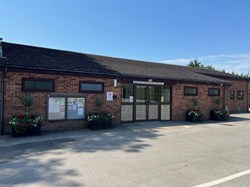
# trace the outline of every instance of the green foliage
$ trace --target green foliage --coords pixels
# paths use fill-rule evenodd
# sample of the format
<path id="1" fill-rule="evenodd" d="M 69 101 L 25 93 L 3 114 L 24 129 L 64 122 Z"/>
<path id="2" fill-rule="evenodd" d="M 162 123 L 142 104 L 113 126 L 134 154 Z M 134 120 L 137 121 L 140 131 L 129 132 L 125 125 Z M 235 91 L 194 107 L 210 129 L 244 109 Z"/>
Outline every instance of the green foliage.
<path id="1" fill-rule="evenodd" d="M 192 110 L 188 111 L 187 115 L 190 117 L 194 116 L 200 119 L 204 118 L 204 116 L 203 112 L 199 111 Z"/>
<path id="2" fill-rule="evenodd" d="M 28 107 L 32 106 L 34 102 L 34 96 L 29 93 L 25 93 L 25 95 L 23 99 L 21 100 L 21 104 L 22 103 L 25 108 L 26 106 L 26 115 L 28 115 L 29 111 L 28 112 Z"/>
<path id="3" fill-rule="evenodd" d="M 214 101 L 215 104 L 218 105 L 219 105 L 221 101 L 220 98 L 215 98 Z"/>
<path id="4" fill-rule="evenodd" d="M 18 115 L 20 116 L 15 116 L 11 119 L 9 123 L 15 131 L 16 133 L 23 134 L 28 131 L 32 129 L 32 128 L 36 128 L 39 124 L 40 122 L 41 124 L 42 118 L 38 115 Z"/>
<path id="5" fill-rule="evenodd" d="M 104 102 L 103 102 L 101 98 L 96 97 L 95 100 L 95 102 L 96 106 L 101 107 Z"/>
<path id="6" fill-rule="evenodd" d="M 114 115 L 111 113 L 107 113 L 104 112 L 100 113 L 91 113 L 87 116 L 87 120 L 89 123 L 97 121 L 99 122 L 103 122 L 105 124 L 109 124 L 112 120 L 113 118 L 114 120 Z"/>
<path id="7" fill-rule="evenodd" d="M 21 101 L 24 107 L 29 107 L 33 105 L 34 99 L 33 95 L 32 95 L 29 93 L 25 93 L 25 95 L 23 99 Z"/>
<path id="8" fill-rule="evenodd" d="M 193 105 L 196 106 L 200 103 L 199 102 L 198 98 L 193 98 L 192 101 Z"/>
<path id="9" fill-rule="evenodd" d="M 206 66 L 201 63 L 201 62 L 196 59 L 192 61 L 190 61 L 190 63 L 186 66 L 192 67 L 201 68 L 202 69 L 215 70 L 215 68 L 214 67 L 210 65 Z"/>
<path id="10" fill-rule="evenodd" d="M 204 65 L 196 59 L 192 61 L 190 61 L 190 62 L 187 66 L 191 67 L 204 68 Z"/>

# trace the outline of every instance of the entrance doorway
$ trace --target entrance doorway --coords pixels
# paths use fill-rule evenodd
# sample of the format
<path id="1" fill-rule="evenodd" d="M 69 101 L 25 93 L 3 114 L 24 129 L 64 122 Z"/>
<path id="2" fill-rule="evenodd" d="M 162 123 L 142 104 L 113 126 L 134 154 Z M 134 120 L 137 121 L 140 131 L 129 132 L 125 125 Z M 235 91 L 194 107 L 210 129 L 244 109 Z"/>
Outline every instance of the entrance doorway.
<path id="1" fill-rule="evenodd" d="M 151 84 L 142 84 L 122 83 L 122 92 L 121 115 L 121 121 L 124 122 L 147 121 L 150 120 L 171 120 L 171 85 L 152 85 L 152 81 Z"/>
<path id="2" fill-rule="evenodd" d="M 134 104 L 135 110 L 134 109 L 135 114 L 134 115 L 135 121 L 155 120 L 160 120 L 160 114 L 159 116 L 160 106 L 160 86 L 144 85 L 135 85 L 135 100 Z"/>

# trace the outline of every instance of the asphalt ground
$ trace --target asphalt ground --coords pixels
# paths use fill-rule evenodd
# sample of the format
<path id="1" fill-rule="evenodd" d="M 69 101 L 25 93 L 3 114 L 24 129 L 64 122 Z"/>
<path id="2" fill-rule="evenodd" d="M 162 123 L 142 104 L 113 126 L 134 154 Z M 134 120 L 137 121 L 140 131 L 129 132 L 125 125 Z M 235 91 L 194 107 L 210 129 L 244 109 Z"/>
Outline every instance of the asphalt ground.
<path id="1" fill-rule="evenodd" d="M 43 134 L 39 136 L 20 138 L 12 138 L 8 136 L 0 136 L 0 186 L 198 186 L 202 187 L 209 186 L 250 186 L 250 113 L 233 115 L 232 120 L 224 122 L 218 122 L 208 121 L 201 123 L 177 122 L 153 122 L 126 124 L 120 126 L 113 129 L 97 131 L 83 130 L 52 133 Z"/>

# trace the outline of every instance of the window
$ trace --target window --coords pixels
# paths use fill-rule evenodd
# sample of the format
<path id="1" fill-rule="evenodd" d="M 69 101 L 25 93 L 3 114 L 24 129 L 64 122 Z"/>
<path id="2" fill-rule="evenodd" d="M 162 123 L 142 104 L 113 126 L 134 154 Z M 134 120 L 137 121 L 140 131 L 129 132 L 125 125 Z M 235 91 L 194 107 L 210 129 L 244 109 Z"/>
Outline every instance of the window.
<path id="1" fill-rule="evenodd" d="M 243 100 L 243 91 L 237 91 L 237 99 L 239 100 Z"/>
<path id="2" fill-rule="evenodd" d="M 184 95 L 187 96 L 197 96 L 198 94 L 198 93 L 197 89 L 198 91 L 197 87 L 185 87 L 184 90 Z"/>
<path id="3" fill-rule="evenodd" d="M 122 84 L 122 102 L 133 102 L 133 84 Z"/>
<path id="4" fill-rule="evenodd" d="M 22 81 L 22 87 L 23 91 L 49 91 L 53 92 L 54 90 L 54 80 L 48 79 L 36 79 L 24 78 Z"/>
<path id="5" fill-rule="evenodd" d="M 234 98 L 234 90 L 231 90 L 230 93 L 230 99 L 233 100 Z"/>
<path id="6" fill-rule="evenodd" d="M 58 96 L 48 95 L 48 120 L 61 120 L 80 119 L 84 119 L 85 117 L 85 98 L 81 96 Z"/>
<path id="7" fill-rule="evenodd" d="M 84 92 L 95 93 L 103 93 L 104 91 L 104 83 L 96 82 L 80 82 L 80 92 Z"/>
<path id="8" fill-rule="evenodd" d="M 211 96 L 219 96 L 220 94 L 220 89 L 216 88 L 209 88 L 208 91 L 208 95 Z"/>
<path id="9" fill-rule="evenodd" d="M 170 103 L 170 95 L 171 91 L 170 93 L 170 87 L 168 86 L 164 86 L 162 87 L 161 96 L 161 102 L 164 103 Z"/>

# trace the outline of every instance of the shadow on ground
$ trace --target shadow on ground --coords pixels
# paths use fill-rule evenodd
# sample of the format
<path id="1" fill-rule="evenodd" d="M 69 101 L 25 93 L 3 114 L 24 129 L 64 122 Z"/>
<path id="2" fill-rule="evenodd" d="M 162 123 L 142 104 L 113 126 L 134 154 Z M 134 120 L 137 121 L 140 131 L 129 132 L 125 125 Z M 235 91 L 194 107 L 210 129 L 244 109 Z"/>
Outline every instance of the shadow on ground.
<path id="1" fill-rule="evenodd" d="M 73 152 L 93 152 L 102 151 L 119 150 L 127 152 L 139 152 L 151 145 L 144 143 L 145 139 L 155 139 L 162 134 L 156 128 L 136 130 L 129 128 L 125 126 L 121 126 L 113 129 L 102 130 L 98 131 L 91 131 L 86 129 L 80 130 L 84 134 L 79 137 L 68 137 L 56 139 L 39 141 L 8 146 L 0 148 L 0 164 L 18 159 L 23 159 L 32 156 L 38 156 L 46 153 L 51 150 L 62 149 L 66 149 Z"/>
<path id="2" fill-rule="evenodd" d="M 22 159 L 16 160 L 12 162 L 8 163 L 0 164 L 1 172 L 0 180 L 0 184 L 5 186 L 6 185 L 11 186 L 16 184 L 21 185 L 31 185 L 36 183 L 41 182 L 46 186 L 46 183 L 52 183 L 60 185 L 60 184 L 66 186 L 79 186 L 81 185 L 74 181 L 69 179 L 70 177 L 79 176 L 74 170 L 70 169 L 61 169 L 64 160 L 56 158 L 57 159 L 49 159 L 48 161 L 44 162 L 39 161 L 39 158 L 33 158 L 35 157 L 31 158 L 28 158 L 24 160 Z M 64 182 L 63 181 L 63 176 L 67 176 L 68 181 Z"/>
<path id="3" fill-rule="evenodd" d="M 68 186 L 81 186 L 77 182 L 71 181 L 70 176 L 78 177 L 79 174 L 73 169 L 65 169 L 64 164 L 64 159 L 59 157 L 66 151 L 77 153 L 86 152 L 94 152 L 103 151 L 118 150 L 130 153 L 137 153 L 150 146 L 149 144 L 145 143 L 145 139 L 154 139 L 162 135 L 156 130 L 149 130 L 145 132 L 134 131 L 123 126 L 118 128 L 93 132 L 87 129 L 81 130 L 83 134 L 82 136 L 74 138 L 68 137 L 57 139 L 13 145 L 0 148 L 0 168 L 1 172 L 0 181 L 0 185 L 13 185 L 17 184 L 22 185 L 32 184 L 37 182 L 42 183 L 46 186 L 46 181 L 53 181 L 52 183 L 56 185 L 62 184 Z M 52 155 L 52 159 L 42 161 L 39 157 L 47 154 Z M 63 183 L 62 180 L 65 177 L 70 177 L 66 180 L 68 184 Z M 46 178 L 44 178 L 44 173 L 46 173 Z M 59 169 L 61 165 L 63 169 Z"/>

